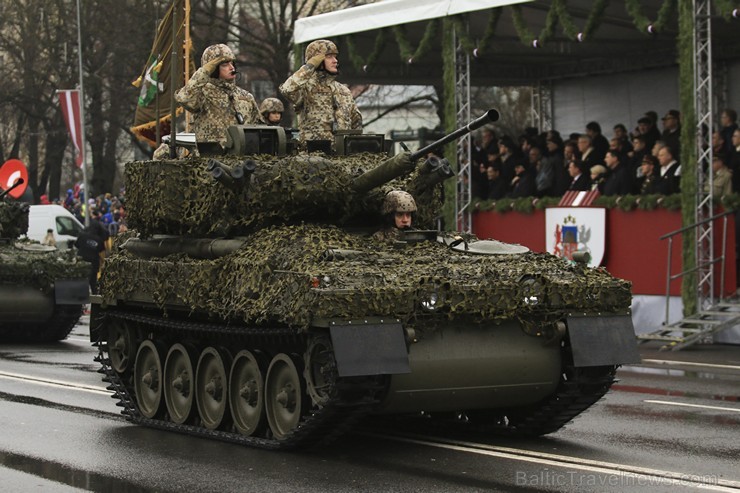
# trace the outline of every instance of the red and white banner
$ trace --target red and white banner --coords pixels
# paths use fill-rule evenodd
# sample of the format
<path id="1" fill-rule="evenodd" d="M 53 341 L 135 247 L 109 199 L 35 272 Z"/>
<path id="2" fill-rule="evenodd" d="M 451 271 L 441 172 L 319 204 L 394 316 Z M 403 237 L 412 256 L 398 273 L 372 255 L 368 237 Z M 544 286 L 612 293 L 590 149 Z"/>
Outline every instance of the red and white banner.
<path id="1" fill-rule="evenodd" d="M 601 194 L 596 190 L 592 190 L 590 191 L 566 191 L 558 205 L 558 207 L 589 207 Z"/>
<path id="2" fill-rule="evenodd" d="M 79 90 L 74 89 L 72 90 L 59 90 L 57 91 L 66 125 L 76 151 L 76 163 L 77 167 L 81 167 L 84 161 L 81 121 L 81 111 L 79 95 Z"/>

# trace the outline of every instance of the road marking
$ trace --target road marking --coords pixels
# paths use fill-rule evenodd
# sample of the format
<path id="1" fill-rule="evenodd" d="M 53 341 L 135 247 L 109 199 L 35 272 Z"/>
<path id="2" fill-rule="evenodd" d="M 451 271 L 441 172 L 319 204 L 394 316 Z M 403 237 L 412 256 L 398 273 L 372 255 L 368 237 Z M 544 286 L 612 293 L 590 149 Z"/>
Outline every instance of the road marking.
<path id="1" fill-rule="evenodd" d="M 56 380 L 36 378 L 25 375 L 4 372 L 0 372 L 0 378 L 16 380 L 54 387 L 65 388 L 69 388 L 77 390 L 108 395 L 110 392 L 100 387 L 91 386 Z"/>
<path id="2" fill-rule="evenodd" d="M 436 442 L 403 436 L 389 435 L 374 435 L 387 439 L 403 442 L 476 454 L 558 467 L 569 467 L 596 473 L 619 475 L 624 483 L 633 485 L 684 486 L 714 491 L 735 492 L 740 488 L 740 481 L 720 479 L 716 476 L 680 473 L 676 472 L 580 458 L 527 450 L 435 438 Z"/>
<path id="3" fill-rule="evenodd" d="M 740 409 L 724 407 L 716 406 L 712 406 L 693 404 L 676 402 L 672 401 L 649 400 L 645 400 L 642 402 L 658 404 L 678 406 L 698 408 L 717 410 L 726 411 L 736 412 L 740 412 Z"/>
<path id="4" fill-rule="evenodd" d="M 731 369 L 736 370 L 740 370 L 740 366 L 734 365 L 727 365 L 715 364 L 703 363 L 689 362 L 669 360 L 643 359 L 641 363 L 647 363 L 663 365 L 671 365 L 694 366 L 712 368 Z"/>

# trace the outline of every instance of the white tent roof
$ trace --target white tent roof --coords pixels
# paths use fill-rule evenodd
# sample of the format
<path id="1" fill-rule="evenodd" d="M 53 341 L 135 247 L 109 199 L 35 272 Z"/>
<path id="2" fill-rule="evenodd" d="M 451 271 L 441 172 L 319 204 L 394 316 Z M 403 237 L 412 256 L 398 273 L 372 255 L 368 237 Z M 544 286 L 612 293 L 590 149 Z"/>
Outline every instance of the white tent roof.
<path id="1" fill-rule="evenodd" d="M 501 9 L 502 13 L 494 34 L 477 54 L 473 53 L 470 65 L 471 84 L 479 86 L 501 86 L 528 85 L 536 82 L 649 69 L 676 65 L 677 56 L 678 16 L 675 11 L 661 32 L 653 36 L 637 29 L 626 0 L 608 2 L 597 29 L 579 43 L 566 35 L 561 25 L 557 25 L 549 40 L 541 45 L 524 44 L 517 30 L 511 6 L 516 4 L 526 27 L 535 37 L 546 28 L 551 2 L 520 0 L 387 0 L 296 20 L 294 39 L 299 45 L 322 37 L 336 42 L 341 55 L 349 50 L 347 38 L 351 37 L 354 52 L 360 60 L 375 51 L 379 32 L 393 26 L 402 26 L 411 48 L 419 46 L 431 21 L 452 15 L 463 14 L 470 41 L 476 44 L 485 38 L 494 11 Z M 358 67 L 345 56 L 342 65 L 342 82 L 349 84 L 404 84 L 417 85 L 442 84 L 441 37 L 440 33 L 425 54 L 411 61 L 401 55 L 398 45 L 392 35 L 369 65 Z M 715 18 L 712 24 L 712 57 L 716 60 L 737 60 L 740 53 L 740 42 L 736 22 Z M 594 0 L 568 0 L 568 12 L 575 29 L 585 29 L 594 8 Z M 639 0 L 646 19 L 657 19 L 665 1 L 661 0 Z"/>
<path id="2" fill-rule="evenodd" d="M 387 0 L 379 2 L 304 18 L 296 20 L 294 34 L 294 43 L 302 43 L 313 40 L 366 31 L 392 26 L 503 6 L 529 2 L 533 0 Z"/>

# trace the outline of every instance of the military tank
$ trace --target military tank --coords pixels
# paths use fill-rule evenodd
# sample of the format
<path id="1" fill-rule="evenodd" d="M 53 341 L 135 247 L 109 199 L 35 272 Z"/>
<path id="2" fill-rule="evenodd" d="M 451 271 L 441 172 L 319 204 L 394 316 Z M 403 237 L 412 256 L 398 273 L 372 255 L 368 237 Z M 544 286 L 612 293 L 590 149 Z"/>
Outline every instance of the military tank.
<path id="1" fill-rule="evenodd" d="M 89 265 L 76 257 L 73 250 L 59 251 L 56 247 L 44 245 L 34 241 L 20 238 L 28 229 L 29 204 L 5 201 L 4 197 L 16 186 L 21 186 L 21 181 L 0 194 L 0 341 L 37 342 L 51 342 L 65 339 L 82 315 L 83 304 L 88 303 L 88 278 Z"/>
<path id="2" fill-rule="evenodd" d="M 446 161 L 426 156 L 427 152 L 499 117 L 492 109 L 486 115 L 416 153 L 386 154 L 382 136 L 338 135 L 332 153 L 287 153 L 284 130 L 274 127 L 230 127 L 226 152 L 195 158 L 127 163 L 125 172 L 129 237 L 120 235 L 101 275 L 101 294 L 92 297 L 91 342 L 99 348 L 100 371 L 127 419 L 143 425 L 271 449 L 314 446 L 345 432 L 367 416 L 419 416 L 530 435 L 552 433 L 600 399 L 612 385 L 617 365 L 638 361 L 630 312 L 631 284 L 584 264 L 463 233 L 434 230 L 441 207 L 442 182 L 453 175 Z M 375 239 L 384 194 L 397 188 L 413 193 L 418 207 L 415 227 L 389 242 Z"/>

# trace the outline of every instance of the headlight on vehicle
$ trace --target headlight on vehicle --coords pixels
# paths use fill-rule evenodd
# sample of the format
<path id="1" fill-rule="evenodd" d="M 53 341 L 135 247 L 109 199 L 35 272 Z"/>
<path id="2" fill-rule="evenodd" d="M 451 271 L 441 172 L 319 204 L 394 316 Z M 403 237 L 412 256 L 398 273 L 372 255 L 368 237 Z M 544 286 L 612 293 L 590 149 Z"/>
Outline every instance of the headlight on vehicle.
<path id="1" fill-rule="evenodd" d="M 525 275 L 520 278 L 519 282 L 524 304 L 528 306 L 538 306 L 545 303 L 545 289 L 543 281 L 539 278 L 529 275 Z"/>

